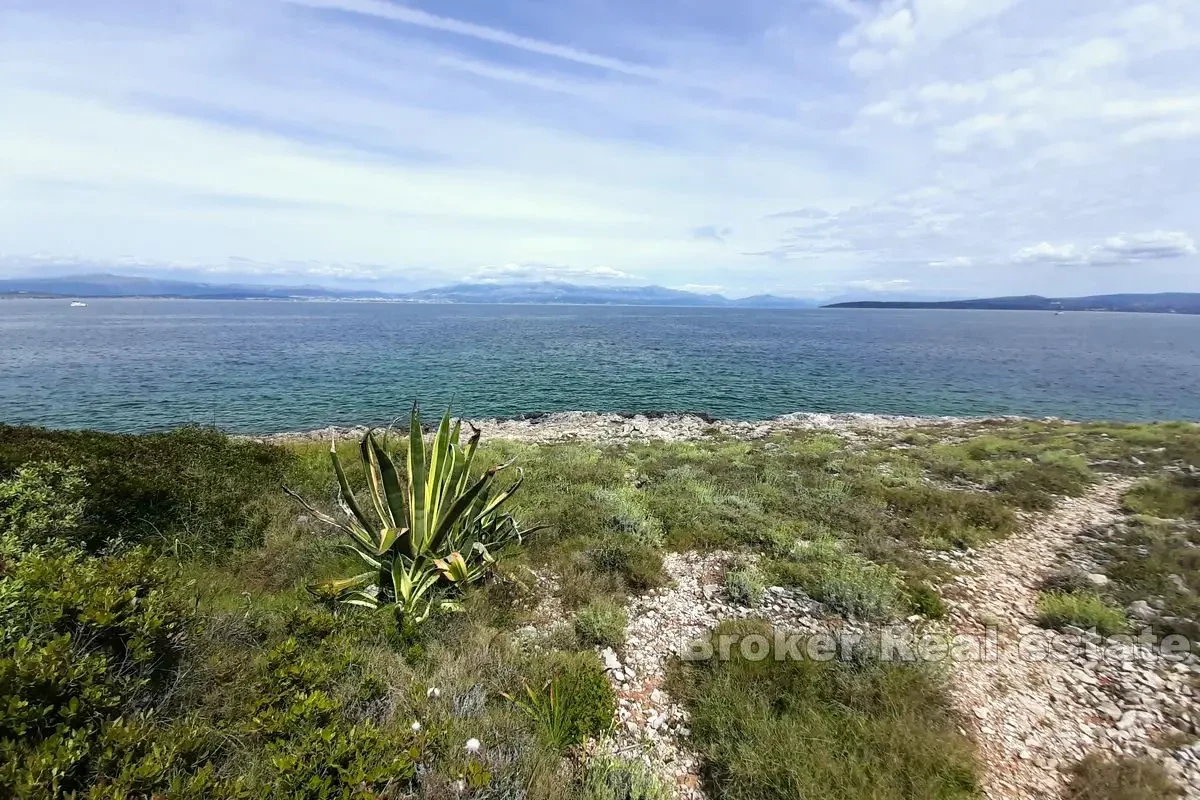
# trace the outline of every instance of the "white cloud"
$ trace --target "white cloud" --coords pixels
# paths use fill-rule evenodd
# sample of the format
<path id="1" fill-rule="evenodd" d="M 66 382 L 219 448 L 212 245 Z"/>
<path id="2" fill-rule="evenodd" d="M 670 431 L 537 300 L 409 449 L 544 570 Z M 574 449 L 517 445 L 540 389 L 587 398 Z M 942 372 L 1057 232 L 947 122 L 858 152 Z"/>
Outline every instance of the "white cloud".
<path id="1" fill-rule="evenodd" d="M 1134 264 L 1149 261 L 1183 258 L 1197 254 L 1197 246 L 1191 236 L 1179 231 L 1156 231 L 1149 233 L 1133 235 L 1125 234 L 1110 237 L 1102 243 L 1083 250 L 1073 244 L 1057 245 L 1045 242 L 1018 250 L 1012 257 L 1012 262 L 1018 264 L 1034 264 L 1064 266 L 1090 265 L 1099 266 Z"/>
<path id="2" fill-rule="evenodd" d="M 899 292 L 912 290 L 911 281 L 907 279 L 869 280 L 847 281 L 844 288 L 872 292 Z"/>
<path id="3" fill-rule="evenodd" d="M 1012 257 L 1013 263 L 1042 265 L 1046 264 L 1059 265 L 1078 264 L 1083 262 L 1081 254 L 1076 246 L 1071 244 L 1058 245 L 1047 242 L 1042 242 L 1038 244 L 1023 248 L 1014 253 Z"/>
<path id="4" fill-rule="evenodd" d="M 929 262 L 929 266 L 943 268 L 961 268 L 972 267 L 974 264 L 974 258 L 963 256 L 937 260 Z"/>
<path id="5" fill-rule="evenodd" d="M 561 265 L 511 263 L 507 264 L 483 266 L 465 277 L 469 282 L 486 283 L 539 281 L 559 281 L 585 283 L 625 282 L 639 280 L 638 276 L 607 266 L 579 267 Z"/>
<path id="6" fill-rule="evenodd" d="M 690 283 L 677 286 L 669 287 L 677 290 L 701 294 L 724 294 L 728 291 L 727 287 L 717 284 L 694 284 Z"/>
<path id="7" fill-rule="evenodd" d="M 1192 237 L 1182 232 L 1174 231 L 1155 231 L 1150 233 L 1135 235 L 1120 235 L 1108 238 L 1103 244 L 1093 248 L 1090 259 L 1092 263 L 1135 263 L 1143 261 L 1180 258 L 1197 255 L 1197 246 Z"/>

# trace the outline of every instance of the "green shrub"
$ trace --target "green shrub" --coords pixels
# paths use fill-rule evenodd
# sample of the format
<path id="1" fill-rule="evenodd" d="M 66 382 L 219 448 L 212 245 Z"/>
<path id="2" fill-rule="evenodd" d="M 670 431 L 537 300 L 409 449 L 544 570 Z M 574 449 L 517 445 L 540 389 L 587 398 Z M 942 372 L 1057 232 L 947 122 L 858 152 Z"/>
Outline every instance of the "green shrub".
<path id="1" fill-rule="evenodd" d="M 1017 529 L 1017 521 L 1012 509 L 1006 505 L 1003 499 L 993 493 L 943 489 L 922 485 L 922 486 L 889 488 L 884 493 L 890 509 L 894 515 L 894 526 L 901 537 L 927 547 L 934 547 L 946 549 L 972 547 L 1009 535 Z"/>
<path id="2" fill-rule="evenodd" d="M 733 800 L 774 800 L 778 798 L 836 798 L 840 800 L 968 800 L 977 796 L 973 748 L 961 732 L 944 687 L 919 665 L 859 659 L 842 662 L 775 657 L 773 631 L 763 623 L 723 623 L 713 634 L 713 659 L 681 662 L 671 673 L 669 687 L 691 713 L 692 744 L 700 756 L 712 795 Z M 721 659 L 717 636 L 765 635 L 768 651 L 762 660 L 746 660 L 738 645 L 730 649 L 730 659 Z"/>
<path id="3" fill-rule="evenodd" d="M 613 536 L 586 550 L 586 557 L 594 569 L 619 576 L 630 590 L 641 593 L 661 585 L 664 581 L 662 570 L 662 556 L 659 551 L 645 544 L 625 536 Z"/>
<path id="4" fill-rule="evenodd" d="M 17 469 L 12 478 L 0 481 L 0 535 L 11 538 L 10 548 L 16 553 L 53 541 L 73 544 L 77 542 L 84 511 L 86 484 L 78 467 L 66 467 L 56 462 L 29 463 Z"/>
<path id="5" fill-rule="evenodd" d="M 632 486 L 624 485 L 613 489 L 607 488 L 595 490 L 596 500 L 600 503 L 601 517 L 610 529 L 626 535 L 643 544 L 656 549 L 662 547 L 664 538 L 662 523 L 650 513 L 647 507 L 645 494 Z"/>
<path id="6" fill-rule="evenodd" d="M 547 654 L 541 662 L 533 664 L 534 681 L 526 683 L 524 692 L 510 697 L 534 722 L 539 739 L 548 746 L 562 750 L 610 730 L 613 724 L 616 698 L 599 659 L 591 650 L 577 653 L 554 652 Z"/>
<path id="7" fill-rule="evenodd" d="M 724 575 L 724 584 L 727 595 L 734 602 L 745 605 L 757 607 L 761 604 L 765 589 L 762 578 L 758 570 L 749 562 L 738 560 L 728 566 Z"/>
<path id="8" fill-rule="evenodd" d="M 629 621 L 624 607 L 610 598 L 595 598 L 577 611 L 574 621 L 574 629 L 580 643 L 587 646 L 611 647 L 616 648 L 625 642 L 625 629 Z"/>
<path id="9" fill-rule="evenodd" d="M 1177 633 L 1194 640 L 1200 633 L 1200 529 L 1187 523 L 1166 521 L 1143 517 L 1129 519 L 1105 533 L 1103 549 L 1110 583 L 1106 591 L 1117 602 L 1126 606 L 1142 598 L 1157 597 L 1162 599 L 1162 616 L 1153 623 L 1156 630 L 1164 634 Z"/>
<path id="10" fill-rule="evenodd" d="M 82 541 L 97 543 L 114 538 L 134 543 L 154 540 L 176 548 L 182 553 L 217 554 L 262 543 L 270 518 L 270 503 L 263 500 L 274 495 L 293 456 L 284 448 L 229 438 L 219 432 L 200 428 L 184 428 L 167 433 L 133 436 L 84 431 L 60 431 L 0 425 L 0 477 L 13 475 L 20 467 L 41 462 L 56 462 L 83 479 L 86 499 L 79 535 Z"/>
<path id="11" fill-rule="evenodd" d="M 1113 757 L 1089 754 L 1072 768 L 1070 781 L 1065 796 L 1066 800 L 1161 800 L 1184 795 L 1182 788 L 1160 764 L 1149 760 L 1129 757 Z"/>
<path id="12" fill-rule="evenodd" d="M 22 784 L 50 781 L 56 795 L 90 787 L 99 775 L 109 776 L 107 764 L 128 763 L 141 757 L 121 744 L 128 724 L 141 730 L 153 725 L 151 720 L 118 722 L 125 715 L 155 703 L 173 680 L 193 619 L 162 564 L 143 554 L 133 553 L 121 558 L 86 558 L 75 552 L 34 552 L 16 562 L 0 579 L 0 706 L 6 710 L 0 719 L 0 749 L 8 766 L 0 771 L 0 795 L 19 796 Z M 145 756 L 168 761 L 158 749 Z M 198 742 L 194 750 L 206 751 L 210 745 Z"/>
<path id="13" fill-rule="evenodd" d="M 1040 583 L 1040 590 L 1045 593 L 1074 594 L 1094 593 L 1095 586 L 1087 579 L 1087 574 L 1078 569 L 1068 568 L 1054 571 L 1048 574 Z"/>
<path id="14" fill-rule="evenodd" d="M 1181 519 L 1200 520 L 1200 475 L 1173 474 L 1169 476 L 1161 476 L 1147 479 L 1138 483 L 1127 492 L 1123 500 L 1123 506 L 1127 511 L 1166 519 Z"/>
<path id="15" fill-rule="evenodd" d="M 587 761 L 580 791 L 576 796 L 583 800 L 670 800 L 674 795 L 670 787 L 641 761 L 609 756 L 596 756 Z"/>
<path id="16" fill-rule="evenodd" d="M 775 583 L 798 587 L 812 598 L 841 613 L 869 620 L 885 620 L 896 617 L 906 606 L 902 575 L 894 566 L 874 563 L 855 553 L 847 552 L 839 541 L 831 539 L 819 539 L 798 545 L 790 559 L 771 562 L 769 570 Z"/>
<path id="17" fill-rule="evenodd" d="M 1127 622 L 1124 611 L 1107 603 L 1103 598 L 1093 593 L 1079 593 L 1044 592 L 1039 597 L 1037 609 L 1039 622 L 1041 626 L 1060 630 L 1068 625 L 1087 630 L 1095 629 L 1101 636 L 1108 636 L 1123 632 L 1127 629 Z"/>
<path id="18" fill-rule="evenodd" d="M 929 619 L 942 619 L 948 614 L 948 607 L 941 595 L 934 589 L 927 584 L 913 581 L 907 581 L 905 590 L 908 601 L 912 611 Z"/>

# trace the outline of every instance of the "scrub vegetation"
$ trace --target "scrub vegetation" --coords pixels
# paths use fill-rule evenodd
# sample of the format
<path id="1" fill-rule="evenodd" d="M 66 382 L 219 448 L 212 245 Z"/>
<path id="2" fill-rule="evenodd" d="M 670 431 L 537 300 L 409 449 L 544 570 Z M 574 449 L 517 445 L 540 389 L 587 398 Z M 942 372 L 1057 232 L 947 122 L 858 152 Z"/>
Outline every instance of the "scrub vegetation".
<path id="1" fill-rule="evenodd" d="M 1130 494 L 1129 552 L 1109 591 L 1165 593 L 1196 575 L 1194 530 L 1150 517 L 1194 519 L 1194 484 L 1159 472 L 1168 464 L 1200 461 L 1200 433 L 1195 426 L 1012 422 L 886 432 L 846 439 L 826 432 L 797 432 L 756 441 L 724 439 L 644 444 L 478 442 L 448 420 L 434 431 L 335 443 L 336 470 L 327 443 L 262 444 L 199 428 L 136 436 L 0 426 L 0 731 L 0 796 L 19 798 L 597 798 L 662 800 L 672 791 L 640 764 L 590 746 L 611 734 L 616 701 L 597 650 L 625 647 L 626 599 L 671 583 L 662 558 L 671 551 L 730 549 L 743 556 L 724 577 L 727 593 L 753 608 L 770 585 L 795 586 L 836 613 L 871 620 L 941 615 L 940 576 L 926 552 L 981 546 L 1019 530 L 1024 513 L 1050 508 L 1058 496 L 1081 494 L 1108 472 L 1146 477 Z M 975 791 L 974 751 L 955 726 L 941 677 L 918 667 L 874 663 L 735 660 L 672 665 L 670 686 L 691 712 L 705 779 L 721 797 L 966 798 Z M 522 634 L 551 590 L 564 612 L 565 634 L 534 639 Z M 418 499 L 435 513 L 418 520 Z"/>

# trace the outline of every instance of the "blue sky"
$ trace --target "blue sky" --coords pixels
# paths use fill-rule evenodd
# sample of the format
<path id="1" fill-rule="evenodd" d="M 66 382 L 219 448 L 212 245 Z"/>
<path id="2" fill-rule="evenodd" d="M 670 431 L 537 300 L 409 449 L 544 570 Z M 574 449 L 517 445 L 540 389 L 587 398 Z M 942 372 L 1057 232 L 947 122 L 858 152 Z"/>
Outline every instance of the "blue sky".
<path id="1" fill-rule="evenodd" d="M 678 0 L 453 0 L 399 3 L 388 0 L 0 0 L 0 275 L 106 270 L 204 279 L 416 288 L 461 279 L 649 283 L 741 294 L 767 291 L 804 296 L 886 293 L 926 296 L 1200 289 L 1200 4 L 1194 0 Z"/>

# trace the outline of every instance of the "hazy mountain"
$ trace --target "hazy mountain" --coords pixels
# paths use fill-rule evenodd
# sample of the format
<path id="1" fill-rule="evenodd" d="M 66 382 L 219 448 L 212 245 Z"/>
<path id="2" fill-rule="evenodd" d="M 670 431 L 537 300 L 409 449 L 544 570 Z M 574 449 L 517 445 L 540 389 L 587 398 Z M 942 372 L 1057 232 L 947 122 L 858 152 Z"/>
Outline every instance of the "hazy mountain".
<path id="1" fill-rule="evenodd" d="M 703 294 L 656 286 L 606 286 L 580 285 L 558 282 L 529 282 L 525 283 L 464 283 L 405 294 L 404 298 L 432 302 L 483 303 L 584 304 L 687 306 L 692 307 L 782 307 L 791 308 L 816 307 L 813 301 L 763 295 L 732 300 L 718 294 Z"/>
<path id="2" fill-rule="evenodd" d="M 702 307 L 801 308 L 817 306 L 815 301 L 762 295 L 735 300 L 716 294 L 701 294 L 655 286 L 597 286 L 552 282 L 506 283 L 464 283 L 407 293 L 343 290 L 314 286 L 297 287 L 204 283 L 103 274 L 0 280 L 0 295 L 97 298 L 110 297 L 168 297 L 198 299 L 382 299 L 430 303 L 456 303 L 642 305 Z"/>
<path id="3" fill-rule="evenodd" d="M 908 301 L 860 301 L 830 304 L 823 307 L 834 308 L 977 309 L 1012 310 L 1140 312 L 1165 313 L 1200 314 L 1200 293 L 1157 293 L 1153 294 L 1119 294 L 1064 298 L 1049 298 L 1036 295 L 1017 296 L 934 302 Z"/>
<path id="4" fill-rule="evenodd" d="M 385 298 L 387 294 L 375 291 L 336 290 L 317 286 L 300 286 L 294 287 L 245 284 L 221 284 L 126 276 L 100 273 L 59 277 L 0 279 L 0 295 L 31 295 L 73 297 L 169 297 L 199 299 L 251 299 L 260 298 L 277 299 L 300 298 L 316 299 L 341 298 Z"/>

